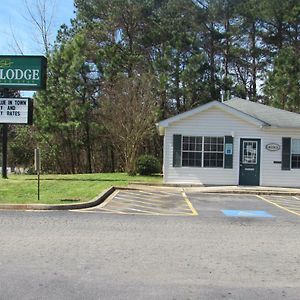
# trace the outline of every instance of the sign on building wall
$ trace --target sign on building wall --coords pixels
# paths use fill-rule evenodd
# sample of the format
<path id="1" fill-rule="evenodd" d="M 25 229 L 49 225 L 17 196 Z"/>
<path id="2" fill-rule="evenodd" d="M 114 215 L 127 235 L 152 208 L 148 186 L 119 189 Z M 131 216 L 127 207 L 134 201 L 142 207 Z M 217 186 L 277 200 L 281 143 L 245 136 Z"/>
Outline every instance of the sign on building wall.
<path id="1" fill-rule="evenodd" d="M 266 149 L 269 151 L 276 151 L 280 150 L 280 145 L 276 143 L 270 143 L 266 145 Z"/>
<path id="2" fill-rule="evenodd" d="M 6 56 L 0 55 L 0 88 L 7 88 L 19 90 L 35 90 L 44 89 L 46 85 L 46 75 L 47 61 L 44 56 Z"/>
<path id="3" fill-rule="evenodd" d="M 0 124 L 32 124 L 33 112 L 33 103 L 32 99 L 26 98 L 0 98 Z"/>

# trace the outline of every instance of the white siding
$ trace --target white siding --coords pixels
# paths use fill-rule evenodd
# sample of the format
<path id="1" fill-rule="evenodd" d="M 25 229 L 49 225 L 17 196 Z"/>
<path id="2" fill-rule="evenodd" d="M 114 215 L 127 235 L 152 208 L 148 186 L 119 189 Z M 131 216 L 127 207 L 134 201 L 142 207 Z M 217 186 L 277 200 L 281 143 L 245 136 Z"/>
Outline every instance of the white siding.
<path id="1" fill-rule="evenodd" d="M 278 143 L 281 147 L 282 141 L 282 137 L 300 138 L 300 129 L 292 129 L 260 128 L 234 116 L 215 107 L 177 122 L 172 123 L 165 131 L 164 146 L 164 179 L 165 183 L 180 183 L 197 184 L 220 185 L 238 185 L 239 179 L 239 160 L 240 138 L 261 138 L 261 152 L 260 185 L 267 186 L 278 186 L 295 187 L 300 186 L 300 169 L 295 169 L 288 171 L 281 171 L 281 164 L 274 164 L 274 161 L 281 161 L 281 149 L 273 152 L 266 150 L 265 146 L 269 143 Z M 173 168 L 173 134 L 179 134 L 187 136 L 217 136 L 234 135 L 233 169 L 213 168 L 182 167 L 178 168 Z"/>

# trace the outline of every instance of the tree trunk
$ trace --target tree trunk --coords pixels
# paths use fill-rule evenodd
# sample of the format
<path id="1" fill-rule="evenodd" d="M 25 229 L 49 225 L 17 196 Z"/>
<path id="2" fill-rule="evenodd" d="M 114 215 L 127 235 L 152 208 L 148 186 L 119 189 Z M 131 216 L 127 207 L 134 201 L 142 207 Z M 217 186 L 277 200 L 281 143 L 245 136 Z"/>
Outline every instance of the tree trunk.
<path id="1" fill-rule="evenodd" d="M 90 126 L 88 122 L 85 122 L 86 140 L 86 153 L 87 167 L 87 171 L 88 173 L 92 173 L 92 163 L 91 150 L 90 133 Z"/>
<path id="2" fill-rule="evenodd" d="M 256 43 L 256 23 L 254 20 L 252 23 L 252 29 L 250 34 L 251 36 L 251 45 L 252 65 L 251 71 L 252 75 L 252 82 L 250 92 L 250 100 L 256 102 L 257 100 L 257 87 L 256 83 L 257 79 L 257 62 Z"/>
<path id="3" fill-rule="evenodd" d="M 215 24 L 211 23 L 210 28 L 210 52 L 209 56 L 210 62 L 210 88 L 211 100 L 217 100 L 218 96 L 216 95 L 215 76 L 215 69 L 216 71 L 215 62 L 215 53 L 214 34 L 214 25 Z"/>

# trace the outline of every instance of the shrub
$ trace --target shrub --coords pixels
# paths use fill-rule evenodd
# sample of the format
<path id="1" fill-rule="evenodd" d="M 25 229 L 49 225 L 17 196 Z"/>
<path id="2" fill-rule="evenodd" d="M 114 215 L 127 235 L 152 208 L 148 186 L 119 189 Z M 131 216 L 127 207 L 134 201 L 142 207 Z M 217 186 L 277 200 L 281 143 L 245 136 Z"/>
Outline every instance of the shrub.
<path id="1" fill-rule="evenodd" d="M 155 157 L 151 155 L 143 155 L 139 157 L 136 163 L 136 168 L 137 172 L 141 175 L 149 175 L 157 173 L 160 173 L 161 169 L 161 166 L 159 160 Z"/>

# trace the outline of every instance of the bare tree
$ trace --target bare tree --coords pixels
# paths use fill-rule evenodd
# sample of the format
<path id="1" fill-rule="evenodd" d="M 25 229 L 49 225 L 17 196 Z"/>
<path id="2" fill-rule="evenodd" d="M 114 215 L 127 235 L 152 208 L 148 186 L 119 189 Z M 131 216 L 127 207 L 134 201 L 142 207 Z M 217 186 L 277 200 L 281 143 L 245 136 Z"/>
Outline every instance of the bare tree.
<path id="1" fill-rule="evenodd" d="M 136 75 L 130 78 L 122 78 L 113 83 L 108 84 L 103 88 L 104 95 L 102 99 L 102 121 L 110 136 L 112 143 L 118 151 L 124 162 L 125 171 L 132 175 L 136 174 L 135 163 L 143 142 L 155 129 L 155 120 L 156 118 L 155 111 L 156 102 L 154 88 L 154 79 L 149 75 L 136 76 Z"/>
<path id="2" fill-rule="evenodd" d="M 50 42 L 52 35 L 52 31 L 53 27 L 56 3 L 56 0 L 23 0 L 24 2 L 25 14 L 22 14 L 22 17 L 29 23 L 33 26 L 33 33 L 35 37 L 37 43 L 41 46 L 44 53 L 46 56 L 50 50 Z M 24 54 L 24 49 L 22 39 L 18 35 L 18 31 L 17 33 L 10 19 L 10 30 L 9 35 L 12 40 L 8 42 L 8 46 L 16 53 L 20 54 Z"/>
<path id="3" fill-rule="evenodd" d="M 9 41 L 8 45 L 12 48 L 14 52 L 22 55 L 24 54 L 23 47 L 21 41 L 19 40 L 18 39 L 12 25 L 11 20 L 9 21 L 10 29 L 10 35 L 12 39 L 12 40 L 11 44 Z"/>
<path id="4" fill-rule="evenodd" d="M 39 44 L 41 44 L 46 55 L 49 53 L 50 47 L 50 41 L 52 32 L 52 28 L 54 19 L 55 8 L 56 0 L 48 1 L 50 0 L 34 0 L 33 4 L 28 2 L 28 0 L 24 0 L 26 11 L 26 16 L 23 17 L 34 26 L 37 32 L 37 37 Z"/>

